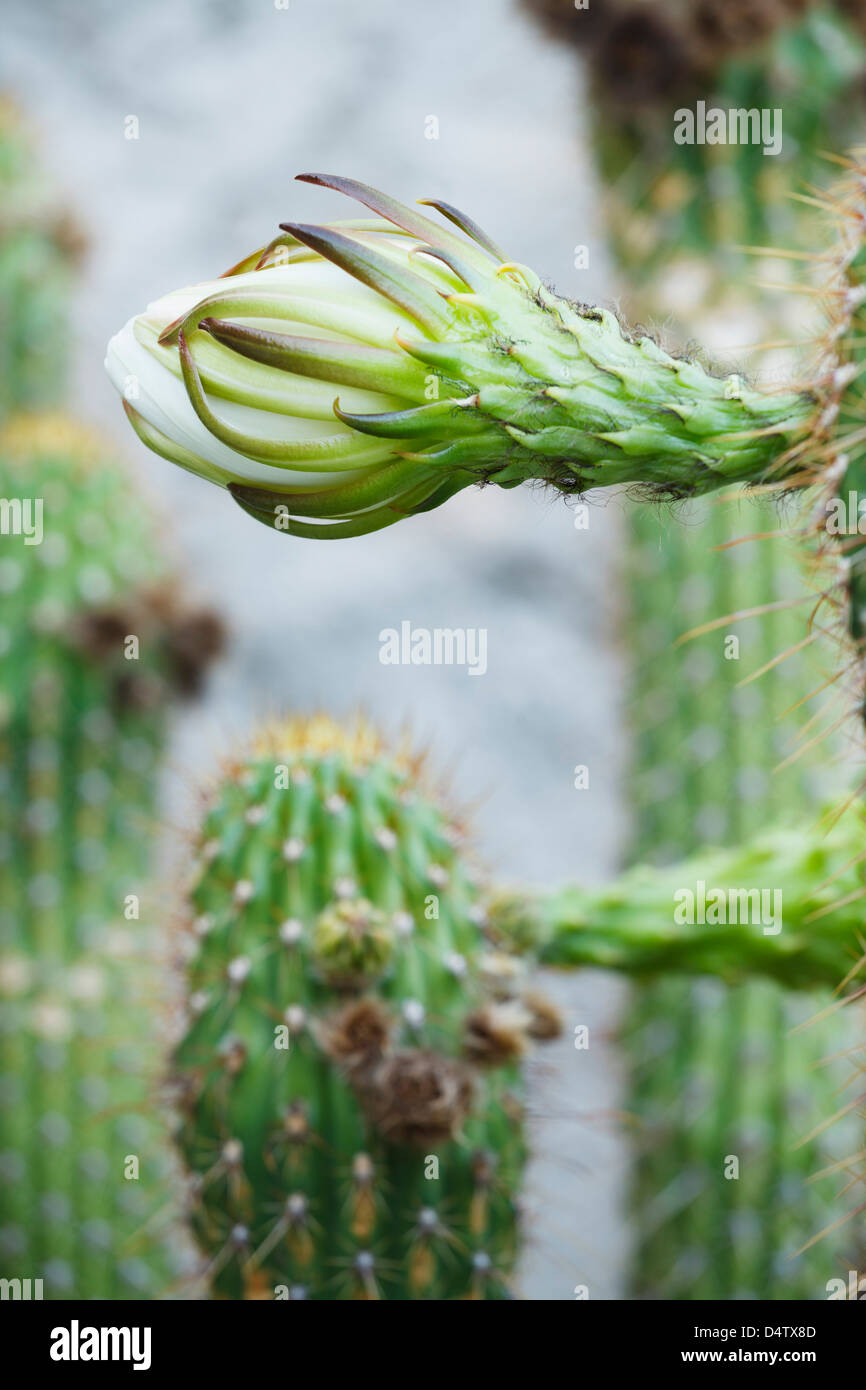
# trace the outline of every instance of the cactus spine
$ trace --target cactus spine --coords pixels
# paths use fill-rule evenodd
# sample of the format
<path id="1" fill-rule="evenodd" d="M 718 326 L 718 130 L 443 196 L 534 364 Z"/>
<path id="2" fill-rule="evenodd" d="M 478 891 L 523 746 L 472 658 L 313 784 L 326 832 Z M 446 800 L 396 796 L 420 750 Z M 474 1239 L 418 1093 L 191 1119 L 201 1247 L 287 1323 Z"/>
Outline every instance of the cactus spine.
<path id="1" fill-rule="evenodd" d="M 167 1266 L 142 1229 L 167 1196 L 159 1129 L 147 1111 L 148 1087 L 157 1066 L 152 1027 L 143 1011 L 153 1005 L 154 902 L 144 888 L 167 691 L 178 678 L 193 681 L 194 647 L 215 638 L 208 621 L 181 617 L 159 586 L 165 577 L 114 459 L 84 428 L 56 415 L 15 417 L 0 432 L 0 497 L 20 505 L 25 523 L 34 498 L 42 502 L 39 543 L 28 543 L 24 534 L 4 534 L 0 554 L 2 685 L 0 692 L 0 1118 L 3 1182 L 0 1203 L 0 1272 L 4 1278 L 42 1278 L 45 1297 L 132 1298 L 155 1294 L 165 1285 Z M 130 636 L 141 644 L 138 660 L 124 659 Z"/>
<path id="2" fill-rule="evenodd" d="M 395 1299 L 508 1297 L 517 1237 L 516 1194 L 524 1159 L 518 1062 L 530 1038 L 555 1031 L 552 1013 L 522 992 L 520 962 L 488 948 L 481 925 L 478 889 L 459 849 L 462 832 L 422 787 L 422 766 L 404 750 L 389 751 L 363 722 L 344 729 L 320 718 L 278 725 L 224 773 L 203 821 L 188 909 L 185 979 L 186 1025 L 172 1059 L 179 1106 L 178 1145 L 192 1175 L 191 1220 L 216 1295 L 230 1298 Z"/>

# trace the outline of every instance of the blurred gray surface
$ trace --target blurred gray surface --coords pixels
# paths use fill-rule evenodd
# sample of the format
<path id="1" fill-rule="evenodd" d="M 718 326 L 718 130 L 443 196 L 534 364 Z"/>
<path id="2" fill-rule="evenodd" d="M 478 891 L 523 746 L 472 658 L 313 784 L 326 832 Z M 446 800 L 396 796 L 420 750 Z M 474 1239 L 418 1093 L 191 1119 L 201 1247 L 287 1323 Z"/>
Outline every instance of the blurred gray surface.
<path id="1" fill-rule="evenodd" d="M 75 408 L 107 428 L 164 510 L 174 545 L 196 590 L 228 615 L 232 647 L 211 685 L 205 705 L 179 720 L 166 798 L 173 824 L 190 819 L 189 786 L 212 773 L 222 753 L 259 715 L 320 707 L 337 714 L 361 705 L 388 730 L 408 724 L 451 778 L 456 799 L 473 804 L 479 851 L 497 877 L 540 882 L 572 875 L 598 880 L 614 868 L 624 832 L 622 690 L 613 573 L 619 526 L 618 505 L 594 505 L 588 531 L 577 530 L 563 502 L 531 490 L 466 492 L 438 511 L 374 536 L 335 544 L 298 541 L 275 535 L 243 515 L 225 495 L 147 453 L 128 430 L 102 369 L 105 343 L 127 317 L 166 290 L 219 273 L 272 235 L 279 221 L 355 215 L 336 194 L 292 183 L 294 173 L 317 169 L 354 175 L 405 199 L 440 195 L 470 212 L 518 260 L 528 260 L 563 293 L 582 299 L 604 294 L 604 259 L 574 56 L 541 37 L 508 0 L 441 0 L 434 6 L 387 0 L 359 5 L 343 0 L 234 3 L 215 0 L 152 0 L 144 5 L 7 0 L 0 86 L 15 93 L 37 129 L 45 163 L 82 218 L 92 247 L 76 306 Z M 593 1298 L 621 1296 L 627 1244 L 621 1209 L 625 1152 L 612 1116 L 623 1104 L 616 1052 L 603 1038 L 620 995 L 613 980 L 587 976 L 554 982 L 569 1023 L 591 1025 L 591 1051 L 576 1052 L 568 1037 L 533 1064 L 531 1107 L 535 1153 L 527 1199 L 528 1246 L 519 1290 L 525 1298 L 570 1299 L 581 1282 Z M 459 668 L 381 666 L 378 632 L 408 619 L 414 626 L 487 628 L 489 672 L 476 679 Z M 590 790 L 575 791 L 572 771 L 578 763 L 590 766 Z M 590 270 L 574 269 L 574 247 L 590 247 Z M 124 139 L 125 117 L 138 116 L 140 139 Z M 439 120 L 439 139 L 424 137 L 429 116 Z"/>

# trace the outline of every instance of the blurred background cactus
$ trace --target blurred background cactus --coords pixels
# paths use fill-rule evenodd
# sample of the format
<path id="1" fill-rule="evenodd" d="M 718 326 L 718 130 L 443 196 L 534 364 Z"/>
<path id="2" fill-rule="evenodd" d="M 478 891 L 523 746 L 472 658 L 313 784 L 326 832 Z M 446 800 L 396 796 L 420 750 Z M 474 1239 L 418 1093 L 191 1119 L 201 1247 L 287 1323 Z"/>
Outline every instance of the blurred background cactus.
<path id="1" fill-rule="evenodd" d="M 71 279 L 84 253 L 84 237 L 70 213 L 58 209 L 51 185 L 42 176 L 25 123 L 13 102 L 0 94 L 0 326 L 0 415 L 55 402 L 61 398 L 65 381 L 67 340 L 66 301 Z"/>
<path id="2" fill-rule="evenodd" d="M 811 250 L 822 242 L 814 236 L 814 209 L 803 196 L 810 184 L 826 183 L 829 151 L 842 151 L 860 140 L 866 121 L 866 31 L 843 5 L 817 1 L 722 4 L 675 0 L 595 0 L 588 11 L 575 10 L 569 0 L 525 0 L 558 34 L 578 43 L 586 59 L 591 93 L 593 144 L 602 187 L 607 234 L 631 313 L 681 339 L 694 337 L 715 351 L 725 347 L 740 354 L 755 341 L 802 332 L 803 303 L 755 285 L 759 277 L 776 286 L 802 279 L 803 263 L 784 254 L 786 250 Z M 700 104 L 706 113 L 720 108 L 725 114 L 723 142 L 706 143 L 697 127 L 688 143 L 675 139 L 678 112 Z M 729 140 L 728 111 L 755 112 L 758 124 L 747 140 Z M 762 260 L 748 259 L 744 247 L 764 249 Z"/>
<path id="3" fill-rule="evenodd" d="M 767 982 L 728 987 L 713 981 L 665 981 L 636 992 L 625 1035 L 632 1071 L 631 1107 L 639 1119 L 632 1201 L 636 1238 L 632 1278 L 636 1295 L 654 1298 L 818 1298 L 841 1253 L 857 1245 L 855 1234 L 844 1229 L 796 1260 L 792 1254 L 845 1210 L 834 1203 L 839 1177 L 811 1185 L 810 1176 L 853 1149 L 842 1127 L 798 1147 L 798 1142 L 837 1112 L 846 1063 L 820 1064 L 852 1044 L 851 1028 L 844 1014 L 791 1032 L 828 1006 L 850 963 L 840 959 L 838 978 L 805 1000 Z M 786 722 L 781 717 L 822 683 L 822 666 L 805 647 L 745 686 L 741 683 L 801 640 L 800 608 L 765 613 L 746 623 L 730 623 L 678 647 L 674 643 L 687 629 L 723 615 L 795 598 L 799 575 L 782 538 L 715 552 L 711 548 L 777 518 L 744 504 L 713 508 L 698 527 L 633 514 L 631 560 L 633 681 L 632 720 L 636 741 L 634 858 L 663 863 L 707 843 L 737 844 L 768 825 L 812 813 L 818 839 L 817 809 L 834 788 L 824 744 L 778 770 L 798 749 L 797 737 L 815 711 L 805 703 Z M 726 1155 L 739 1155 L 738 1181 L 723 1176 Z"/>
<path id="4" fill-rule="evenodd" d="M 152 1017 L 158 1006 L 154 970 L 158 896 L 145 882 L 156 824 L 158 773 L 170 703 L 178 692 L 192 693 L 219 644 L 221 630 L 211 615 L 179 605 L 148 521 L 130 502 L 129 487 L 115 455 L 87 430 L 61 414 L 13 417 L 0 431 L 0 497 L 42 503 L 40 543 L 4 536 L 0 573 L 3 682 L 0 697 L 0 956 L 3 1196 L 0 1200 L 0 1271 L 4 1277 L 42 1277 L 46 1297 L 142 1297 L 162 1291 L 171 1267 L 145 1223 L 171 1202 L 166 1137 L 154 1114 L 152 1094 L 160 1059 Z"/>
<path id="5" fill-rule="evenodd" d="M 233 1298 L 498 1299 L 510 1296 L 517 1245 L 518 1191 L 525 1155 L 519 1063 L 533 1040 L 557 1035 L 556 1009 L 526 987 L 521 960 L 490 948 L 482 931 L 483 915 L 460 824 L 425 786 L 423 763 L 405 748 L 388 749 L 369 726 L 316 719 L 287 722 L 263 734 L 250 754 L 232 762 L 215 788 L 201 827 L 186 915 L 186 1025 L 173 1062 L 180 1111 L 179 1144 L 194 1179 L 190 1196 L 191 1220 L 215 1295 Z"/>
<path id="6" fill-rule="evenodd" d="M 154 969 L 157 894 L 145 884 L 156 823 L 158 775 L 170 704 L 177 694 L 193 694 L 222 637 L 219 621 L 176 597 L 176 581 L 161 554 L 155 526 L 112 451 L 99 437 L 56 408 L 64 381 L 70 231 L 32 169 L 31 154 L 10 107 L 0 106 L 0 176 L 4 188 L 0 228 L 0 410 L 0 596 L 0 1123 L 0 1277 L 43 1279 L 44 1297 L 129 1298 L 150 1296 L 168 1288 L 174 1261 L 148 1222 L 171 1205 L 168 1146 L 150 1097 L 160 1062 L 152 1016 L 158 1007 Z"/>

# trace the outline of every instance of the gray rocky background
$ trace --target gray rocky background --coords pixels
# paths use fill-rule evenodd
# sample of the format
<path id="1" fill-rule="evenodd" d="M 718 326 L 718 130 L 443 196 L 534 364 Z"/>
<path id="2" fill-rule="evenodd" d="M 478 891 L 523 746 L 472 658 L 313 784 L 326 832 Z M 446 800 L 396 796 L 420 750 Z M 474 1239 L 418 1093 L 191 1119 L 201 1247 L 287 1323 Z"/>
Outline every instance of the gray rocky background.
<path id="1" fill-rule="evenodd" d="M 541 883 L 570 874 L 598 880 L 614 868 L 624 840 L 623 666 L 616 645 L 615 561 L 620 520 L 617 503 L 593 506 L 589 531 L 577 530 L 564 503 L 531 491 L 467 491 L 439 511 L 368 538 L 326 545 L 279 537 L 245 517 L 226 496 L 147 453 L 128 430 L 102 369 L 105 343 L 126 318 L 164 291 L 220 272 L 273 233 L 279 220 L 355 215 L 335 194 L 292 183 L 293 173 L 314 169 L 352 174 L 406 199 L 439 195 L 468 210 L 514 257 L 532 263 L 562 292 L 582 299 L 605 295 L 605 268 L 579 75 L 573 55 L 543 38 L 509 0 L 367 0 L 77 0 L 5 0 L 0 88 L 15 94 L 35 126 L 45 163 L 86 227 L 92 248 L 76 300 L 74 395 L 77 412 L 103 426 L 164 511 L 167 531 L 197 592 L 226 614 L 233 639 L 203 706 L 180 720 L 165 794 L 170 824 L 189 824 L 189 787 L 213 770 L 228 745 L 260 715 L 321 707 L 337 715 L 361 705 L 389 730 L 408 724 L 451 779 L 456 799 L 473 804 L 479 851 L 497 877 Z M 609 1039 L 621 993 L 605 976 L 553 981 L 569 1023 L 591 1025 L 592 1049 L 577 1053 L 567 1038 L 532 1066 L 533 1161 L 528 1192 L 528 1244 L 518 1291 L 531 1299 L 569 1299 L 583 1282 L 593 1298 L 621 1297 L 628 1255 L 623 1203 L 622 1077 Z M 458 668 L 389 667 L 379 663 L 379 632 L 408 618 L 414 626 L 487 628 L 490 669 L 479 679 Z M 590 766 L 590 791 L 575 791 L 572 770 L 580 762 Z M 578 244 L 590 247 L 589 269 L 574 269 Z M 139 139 L 124 138 L 128 116 L 138 117 Z M 425 138 L 431 115 L 438 120 L 438 139 Z"/>

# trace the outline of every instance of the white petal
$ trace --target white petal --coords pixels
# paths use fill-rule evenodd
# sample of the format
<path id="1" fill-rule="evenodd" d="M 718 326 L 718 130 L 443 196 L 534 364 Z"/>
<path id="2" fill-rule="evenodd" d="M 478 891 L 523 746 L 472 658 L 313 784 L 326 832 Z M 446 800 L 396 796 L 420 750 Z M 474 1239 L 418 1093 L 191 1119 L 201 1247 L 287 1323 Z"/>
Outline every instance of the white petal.
<path id="1" fill-rule="evenodd" d="M 160 349 L 141 339 L 154 337 L 208 296 L 226 294 L 236 290 L 313 300 L 333 314 L 334 329 L 311 328 L 311 335 L 340 336 L 341 319 L 345 318 L 345 333 L 391 348 L 396 328 L 418 328 L 395 306 L 333 264 L 319 257 L 177 289 L 150 304 L 145 313 L 130 321 L 109 343 L 105 366 L 112 383 L 149 425 L 218 473 L 223 483 L 239 480 L 269 484 L 280 490 L 320 490 L 364 476 L 366 469 L 350 468 L 338 472 L 298 471 L 253 461 L 216 438 L 198 418 L 179 375 L 160 360 Z M 348 432 L 335 420 L 315 420 L 257 409 L 223 399 L 214 402 L 214 410 L 231 427 L 259 437 L 273 439 L 314 439 Z M 411 241 L 405 238 L 360 237 L 405 262 Z M 176 348 L 165 348 L 166 360 L 176 367 Z M 258 322 L 239 315 L 237 322 Z"/>
<path id="2" fill-rule="evenodd" d="M 105 366 L 113 385 L 150 425 L 187 450 L 223 471 L 225 482 L 242 480 L 272 484 L 281 489 L 318 490 L 362 476 L 364 470 L 348 469 L 335 473 L 281 469 L 253 460 L 227 446 L 208 431 L 193 409 L 182 381 L 138 342 L 135 333 L 136 320 L 132 319 L 109 343 Z M 290 417 L 272 415 L 228 402 L 220 402 L 220 413 L 235 427 L 248 428 L 277 437 L 287 437 L 311 437 L 317 432 L 324 434 L 339 432 L 339 426 L 317 430 L 324 422 L 293 421 Z M 305 428 L 294 429 L 296 423 Z"/>

